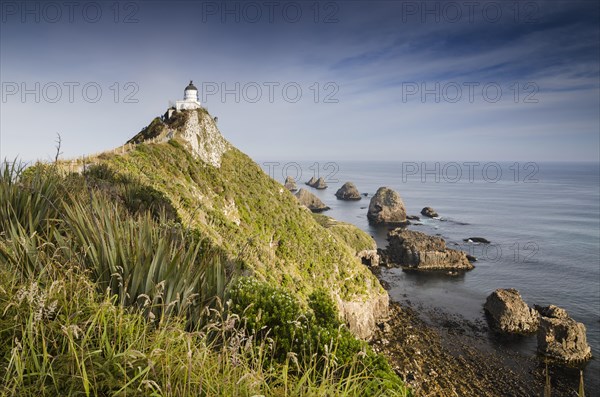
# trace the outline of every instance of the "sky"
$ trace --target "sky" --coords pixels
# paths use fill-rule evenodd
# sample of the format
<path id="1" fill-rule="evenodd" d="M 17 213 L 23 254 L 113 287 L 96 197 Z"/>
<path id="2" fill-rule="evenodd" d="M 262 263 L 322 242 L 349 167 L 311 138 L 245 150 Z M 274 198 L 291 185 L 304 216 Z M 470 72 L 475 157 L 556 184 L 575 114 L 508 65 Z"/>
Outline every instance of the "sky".
<path id="1" fill-rule="evenodd" d="M 600 161 L 600 3 L 596 1 L 370 1 L 357 0 L 337 1 L 0 1 L 0 78 L 2 85 L 0 108 L 0 155 L 1 159 L 48 160 L 55 157 L 57 134 L 61 137 L 61 157 L 68 158 L 97 153 L 121 145 L 183 96 L 183 90 L 191 79 L 199 89 L 201 102 L 217 120 L 224 137 L 254 159 L 430 161 L 475 160 L 514 161 Z"/>

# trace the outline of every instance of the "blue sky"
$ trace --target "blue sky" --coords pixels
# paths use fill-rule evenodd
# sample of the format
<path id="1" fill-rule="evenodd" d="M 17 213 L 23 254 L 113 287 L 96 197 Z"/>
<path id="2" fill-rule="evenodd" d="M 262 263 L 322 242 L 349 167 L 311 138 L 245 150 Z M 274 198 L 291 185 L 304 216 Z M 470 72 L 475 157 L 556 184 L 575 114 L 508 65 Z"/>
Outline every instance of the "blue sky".
<path id="1" fill-rule="evenodd" d="M 600 8 L 597 1 L 352 1 L 206 1 L 107 1 L 45 2 L 2 1 L 0 28 L 0 78 L 2 85 L 0 136 L 1 158 L 46 159 L 53 157 L 56 134 L 61 133 L 63 158 L 89 154 L 119 146 L 166 109 L 170 101 L 179 100 L 190 78 L 202 91 L 201 98 L 212 114 L 219 117 L 219 127 L 226 138 L 255 159 L 380 160 L 428 160 L 599 161 Z"/>

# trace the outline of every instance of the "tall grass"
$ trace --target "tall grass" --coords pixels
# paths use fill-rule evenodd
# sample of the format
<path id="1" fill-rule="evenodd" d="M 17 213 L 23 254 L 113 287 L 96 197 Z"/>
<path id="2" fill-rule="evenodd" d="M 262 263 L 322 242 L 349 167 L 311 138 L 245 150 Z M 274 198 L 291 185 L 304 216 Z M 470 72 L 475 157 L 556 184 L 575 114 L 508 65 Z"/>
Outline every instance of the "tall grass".
<path id="1" fill-rule="evenodd" d="M 52 172 L 52 168 L 24 174 L 24 166 L 17 162 L 4 162 L 0 172 L 0 241 L 0 258 L 12 264 L 25 276 L 32 276 L 37 275 L 46 270 L 42 264 L 46 255 L 52 255 L 52 242 L 48 240 L 56 226 L 56 222 L 61 212 L 61 197 L 64 193 L 60 179 L 56 173 Z"/>
<path id="2" fill-rule="evenodd" d="M 171 314 L 186 315 L 193 321 L 197 321 L 202 308 L 211 304 L 216 297 L 223 297 L 226 284 L 226 257 L 216 249 L 211 249 L 205 241 L 184 230 L 180 225 L 166 225 L 160 221 L 155 221 L 149 212 L 133 216 L 124 216 L 119 206 L 106 201 L 101 195 L 91 194 L 89 203 L 75 201 L 65 208 L 64 223 L 66 235 L 57 234 L 56 239 L 63 250 L 74 256 L 73 260 L 89 271 L 100 287 L 108 289 L 110 295 L 117 295 L 121 305 L 128 306 L 136 305 L 152 317 Z"/>
<path id="3" fill-rule="evenodd" d="M 221 251 L 212 248 L 197 234 L 163 218 L 155 219 L 148 211 L 131 214 L 102 191 L 90 188 L 69 189 L 73 180 L 61 178 L 52 167 L 39 167 L 25 173 L 22 167 L 7 164 L 0 173 L 0 237 L 0 260 L 12 266 L 25 278 L 38 276 L 49 269 L 48 263 L 76 266 L 90 275 L 102 293 L 107 289 L 110 296 L 117 296 L 119 305 L 140 307 L 150 318 L 157 318 L 165 314 L 187 315 L 192 323 L 198 321 L 203 308 L 212 304 L 215 298 L 223 296 L 227 280 L 227 258 Z M 85 179 L 78 182 L 85 184 Z"/>
<path id="4" fill-rule="evenodd" d="M 231 334 L 232 323 L 241 321 L 233 316 L 210 323 L 210 330 L 227 334 L 227 344 L 208 337 L 208 327 L 192 332 L 185 331 L 185 320 L 177 316 L 165 317 L 160 327 L 155 327 L 140 313 L 127 310 L 107 295 L 99 295 L 94 284 L 72 271 L 62 279 L 44 287 L 37 283 L 24 284 L 3 280 L 0 307 L 0 335 L 7 343 L 2 349 L 2 364 L 0 368 L 0 395 L 13 396 L 67 395 L 178 396 L 240 396 L 263 395 L 286 396 L 367 396 L 369 374 L 353 363 L 347 364 L 346 377 L 340 378 L 334 375 L 342 365 L 315 355 L 307 362 L 297 361 L 292 354 L 283 364 L 272 360 L 275 345 L 268 339 L 256 339 L 254 335 L 239 331 Z"/>

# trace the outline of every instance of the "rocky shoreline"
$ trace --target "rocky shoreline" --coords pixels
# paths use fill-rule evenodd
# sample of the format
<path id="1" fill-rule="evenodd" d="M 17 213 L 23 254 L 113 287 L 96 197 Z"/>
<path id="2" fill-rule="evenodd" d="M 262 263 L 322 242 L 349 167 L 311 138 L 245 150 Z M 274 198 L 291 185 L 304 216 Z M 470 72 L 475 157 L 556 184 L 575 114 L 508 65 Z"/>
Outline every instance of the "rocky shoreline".
<path id="1" fill-rule="evenodd" d="M 505 396 L 526 397 L 543 395 L 545 380 L 545 366 L 541 364 L 537 357 L 527 357 L 516 352 L 502 351 L 491 347 L 488 342 L 489 330 L 485 322 L 475 323 L 455 315 L 451 315 L 435 308 L 416 307 L 409 303 L 390 302 L 389 319 L 379 324 L 371 344 L 375 350 L 385 355 L 398 374 L 409 384 L 416 396 Z M 549 371 L 552 384 L 552 396 L 557 397 L 577 396 L 578 369 L 570 369 L 565 374 L 565 369 L 550 366 Z M 428 311 L 427 316 L 423 315 L 424 311 Z"/>
<path id="2" fill-rule="evenodd" d="M 474 347 L 470 337 L 459 331 L 460 326 L 456 325 L 449 330 L 440 329 L 427 324 L 412 307 L 393 302 L 390 307 L 390 321 L 381 325 L 372 344 L 375 350 L 386 355 L 392 366 L 409 385 L 417 396 L 526 396 L 539 395 L 538 391 L 517 372 L 505 366 L 501 358 L 481 351 Z"/>

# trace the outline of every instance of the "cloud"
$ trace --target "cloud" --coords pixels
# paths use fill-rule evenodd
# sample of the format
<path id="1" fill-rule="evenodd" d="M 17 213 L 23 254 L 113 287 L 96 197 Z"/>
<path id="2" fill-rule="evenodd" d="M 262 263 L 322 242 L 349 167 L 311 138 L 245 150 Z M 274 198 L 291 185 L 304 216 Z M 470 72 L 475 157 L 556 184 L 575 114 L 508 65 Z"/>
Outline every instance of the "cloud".
<path id="1" fill-rule="evenodd" d="M 564 160 L 598 160 L 599 54 L 598 3 L 545 1 L 519 3 L 519 18 L 515 18 L 514 4 L 481 1 L 471 20 L 466 12 L 455 22 L 442 11 L 450 2 L 427 2 L 434 13 L 409 12 L 413 6 L 422 7 L 423 2 L 354 1 L 334 3 L 337 8 L 320 3 L 317 16 L 307 3 L 302 3 L 303 18 L 292 24 L 277 10 L 272 24 L 264 18 L 256 24 L 244 19 L 222 21 L 222 15 L 207 15 L 200 3 L 177 2 L 172 7 L 160 2 L 140 3 L 139 23 L 125 24 L 106 19 L 98 23 L 22 24 L 14 20 L 0 25 L 0 73 L 2 82 L 25 82 L 29 87 L 36 82 L 97 82 L 103 89 L 102 100 L 92 104 L 83 100 L 36 103 L 29 99 L 22 103 L 17 94 L 1 105 L 1 156 L 39 158 L 51 153 L 57 129 L 64 135 L 66 157 L 93 152 L 121 144 L 167 107 L 168 100 L 178 100 L 189 79 L 231 89 L 256 83 L 263 88 L 261 101 L 250 103 L 242 92 L 239 104 L 233 95 L 209 95 L 207 106 L 220 120 L 221 131 L 236 145 L 256 157 L 396 159 L 400 156 L 426 160 L 445 158 L 464 159 L 486 157 L 497 159 Z M 302 88 L 302 99 L 295 103 L 286 100 L 282 88 L 290 82 Z M 123 103 L 127 82 L 136 83 L 138 103 Z M 494 22 L 480 10 L 502 4 L 503 17 Z M 485 87 L 492 93 L 496 84 L 503 90 L 500 101 L 487 101 Z M 273 101 L 267 100 L 267 83 L 278 82 Z M 455 84 L 463 89 L 461 101 L 450 102 Z M 406 96 L 406 84 L 416 84 L 420 92 Z M 479 83 L 470 101 L 467 83 Z M 437 143 L 426 150 L 418 150 L 427 139 Z M 423 88 L 439 92 L 423 96 Z M 526 98 L 538 99 L 538 103 L 525 103 Z M 328 96 L 339 103 L 325 103 Z"/>

